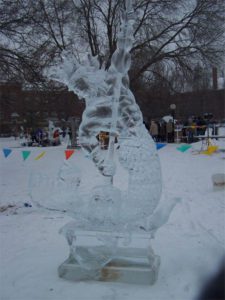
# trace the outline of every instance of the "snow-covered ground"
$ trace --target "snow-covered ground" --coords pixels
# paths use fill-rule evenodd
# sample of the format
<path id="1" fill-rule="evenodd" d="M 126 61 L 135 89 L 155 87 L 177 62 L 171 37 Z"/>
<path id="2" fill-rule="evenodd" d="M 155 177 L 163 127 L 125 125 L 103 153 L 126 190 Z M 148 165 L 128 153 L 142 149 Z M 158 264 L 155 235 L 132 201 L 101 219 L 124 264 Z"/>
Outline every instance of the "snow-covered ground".
<path id="1" fill-rule="evenodd" d="M 174 209 L 169 220 L 157 233 L 155 238 L 152 242 L 152 247 L 161 258 L 161 263 L 158 281 L 152 286 L 131 285 L 119 283 L 93 282 L 71 282 L 59 278 L 57 274 L 57 267 L 67 258 L 68 248 L 65 239 L 58 234 L 58 230 L 72 219 L 63 213 L 36 208 L 29 195 L 29 181 L 31 174 L 41 173 L 54 178 L 65 165 L 64 156 L 65 145 L 45 148 L 18 148 L 18 142 L 10 138 L 0 139 L 1 148 L 9 148 L 14 151 L 5 159 L 3 152 L 0 156 L 0 172 L 1 183 L 0 208 L 0 300 L 7 300 L 96 300 L 135 300 L 139 299 L 160 300 L 184 300 L 196 299 L 199 291 L 209 277 L 213 275 L 219 267 L 224 256 L 225 238 L 225 190 L 214 190 L 211 178 L 214 173 L 225 173 L 225 151 L 219 151 L 210 156 L 197 153 L 194 149 L 200 149 L 201 143 L 197 143 L 183 153 L 176 149 L 177 145 L 170 144 L 159 150 L 163 179 L 163 193 L 169 197 L 180 197 L 181 200 Z M 69 165 L 81 169 L 84 180 L 84 188 L 93 185 L 98 179 L 94 172 L 93 164 L 80 150 L 76 150 L 73 156 L 67 161 Z M 48 189 L 40 187 L 38 197 L 43 204 L 49 205 L 49 200 L 53 192 L 51 185 Z M 123 174 L 119 173 L 116 179 L 117 185 L 122 187 L 126 184 Z M 28 150 L 32 152 L 26 161 L 22 160 L 21 150 Z M 220 150 L 225 150 L 225 141 L 215 141 Z M 33 159 L 43 151 L 47 152 L 40 160 Z M 25 207 L 24 203 L 32 204 L 32 207 Z"/>

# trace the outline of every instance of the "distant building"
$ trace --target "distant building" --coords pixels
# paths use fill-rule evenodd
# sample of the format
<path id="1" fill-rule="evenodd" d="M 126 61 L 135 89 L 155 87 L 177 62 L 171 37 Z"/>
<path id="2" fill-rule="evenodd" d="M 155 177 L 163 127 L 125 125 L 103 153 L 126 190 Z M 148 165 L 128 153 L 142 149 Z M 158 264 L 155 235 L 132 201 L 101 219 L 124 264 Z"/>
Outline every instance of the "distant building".
<path id="1" fill-rule="evenodd" d="M 68 126 L 72 116 L 80 119 L 85 106 L 84 101 L 80 101 L 74 93 L 67 90 L 55 91 L 26 90 L 22 89 L 21 85 L 16 83 L 0 83 L 0 131 L 1 135 L 7 134 L 11 134 L 21 126 L 25 129 L 34 129 L 38 127 L 47 127 L 49 120 L 53 121 L 57 126 Z"/>
<path id="2" fill-rule="evenodd" d="M 191 116 L 204 116 L 205 113 L 211 113 L 214 119 L 218 121 L 225 121 L 225 89 L 211 89 L 209 90 L 204 90 L 174 94 L 165 96 L 149 94 L 145 94 L 146 102 L 140 103 L 140 107 L 145 119 L 147 120 L 156 119 L 160 119 L 164 116 L 172 113 L 170 106 L 171 104 L 175 104 L 176 108 L 174 112 L 176 118 L 180 120 L 187 120 Z"/>

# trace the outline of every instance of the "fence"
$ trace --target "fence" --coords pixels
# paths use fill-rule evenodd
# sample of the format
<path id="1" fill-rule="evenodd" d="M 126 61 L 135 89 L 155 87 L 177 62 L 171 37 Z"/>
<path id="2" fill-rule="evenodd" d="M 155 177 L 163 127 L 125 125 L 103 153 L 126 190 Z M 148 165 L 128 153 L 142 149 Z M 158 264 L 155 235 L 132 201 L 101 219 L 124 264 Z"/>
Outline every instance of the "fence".
<path id="1" fill-rule="evenodd" d="M 175 125 L 174 130 L 174 139 L 175 143 L 182 143 L 180 142 L 191 143 L 200 140 L 204 138 L 213 138 L 217 139 L 221 138 L 225 138 L 225 125 L 217 124 L 210 124 L 208 125 L 199 126 L 195 125 L 191 126 Z"/>

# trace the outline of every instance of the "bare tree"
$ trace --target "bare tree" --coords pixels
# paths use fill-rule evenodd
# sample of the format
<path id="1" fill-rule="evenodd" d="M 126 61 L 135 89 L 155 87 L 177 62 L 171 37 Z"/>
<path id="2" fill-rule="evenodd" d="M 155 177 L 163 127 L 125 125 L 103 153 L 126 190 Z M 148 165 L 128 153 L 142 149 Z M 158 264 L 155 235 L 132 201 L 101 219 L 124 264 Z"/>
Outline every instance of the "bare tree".
<path id="1" fill-rule="evenodd" d="M 29 58 L 27 53 L 21 48 L 19 39 L 21 39 L 25 27 L 29 22 L 29 16 L 27 12 L 24 8 L 13 1 L 6 1 L 2 0 L 0 4 L 1 5 L 0 16 L 0 54 L 0 72 L 2 76 L 6 79 L 17 77 L 17 76 L 22 74 L 22 72 L 29 69 L 34 70 L 33 66 L 29 62 Z"/>
<path id="2" fill-rule="evenodd" d="M 49 65 L 56 55 L 60 53 L 71 44 L 72 33 L 64 29 L 68 24 L 72 28 L 72 24 L 70 8 L 67 1 L 61 1 L 51 0 L 47 1 L 41 0 L 36 1 L 26 0 L 28 1 L 19 0 L 15 1 L 11 0 L 1 0 L 0 23 L 0 74 L 1 78 L 8 80 L 15 79 L 32 83 L 39 82 L 44 82 L 42 71 L 47 65 Z"/>
<path id="3" fill-rule="evenodd" d="M 116 48 L 117 40 L 117 34 L 119 30 L 121 10 L 125 7 L 125 0 L 39 0 L 35 1 L 29 0 L 22 1 L 0 0 L 4 9 L 0 14 L 0 34 L 6 42 L 0 43 L 0 62 L 7 74 L 29 69 L 40 74 L 42 69 L 53 62 L 54 58 L 59 56 L 66 50 L 81 58 L 84 52 L 88 51 L 94 56 L 98 56 L 101 68 L 109 68 L 112 55 Z M 174 74 L 179 74 L 179 78 L 186 76 L 192 72 L 198 63 L 204 66 L 208 64 L 219 65 L 225 53 L 225 37 L 224 33 L 225 15 L 225 5 L 224 0 L 187 0 L 134 0 L 134 14 L 135 18 L 134 29 L 134 45 L 132 51 L 133 63 L 130 73 L 131 81 L 134 86 L 140 79 L 150 83 L 160 80 L 164 80 L 174 88 L 170 82 Z"/>
<path id="4" fill-rule="evenodd" d="M 135 41 L 133 49 L 131 51 L 133 55 L 133 69 L 131 72 L 131 81 L 135 81 L 141 76 L 154 78 L 155 70 L 155 64 L 161 64 L 165 74 L 170 70 L 182 72 L 186 75 L 193 70 L 198 61 L 204 64 L 219 64 L 224 53 L 225 46 L 224 42 L 225 4 L 222 0 L 215 1 L 207 0 L 189 1 L 179 0 L 175 1 L 169 0 L 136 0 L 134 6 L 136 21 L 134 27 L 134 33 Z M 116 46 L 120 10 L 124 7 L 124 1 L 116 0 L 109 0 L 105 1 L 95 0 L 84 0 L 74 1 L 74 6 L 80 16 L 80 29 L 83 34 L 82 36 L 89 45 L 92 55 L 98 55 L 103 62 L 102 64 L 106 69 L 110 64 L 110 60 Z"/>
<path id="5" fill-rule="evenodd" d="M 154 65 L 159 63 L 164 66 L 164 70 L 177 71 L 184 74 L 192 71 L 197 62 L 219 64 L 224 53 L 224 1 L 214 1 L 200 0 L 196 1 L 163 1 L 157 6 L 153 7 L 146 1 L 145 8 L 142 19 L 142 25 L 136 34 L 139 38 L 140 42 L 137 43 L 132 50 L 135 56 L 139 57 L 143 57 L 142 53 L 145 53 L 145 59 L 138 63 L 134 78 L 144 75 L 147 76 L 150 71 L 150 76 L 154 75 Z M 141 40 L 141 35 L 143 28 L 146 33 L 145 38 Z M 147 17 L 147 11 L 156 16 Z"/>

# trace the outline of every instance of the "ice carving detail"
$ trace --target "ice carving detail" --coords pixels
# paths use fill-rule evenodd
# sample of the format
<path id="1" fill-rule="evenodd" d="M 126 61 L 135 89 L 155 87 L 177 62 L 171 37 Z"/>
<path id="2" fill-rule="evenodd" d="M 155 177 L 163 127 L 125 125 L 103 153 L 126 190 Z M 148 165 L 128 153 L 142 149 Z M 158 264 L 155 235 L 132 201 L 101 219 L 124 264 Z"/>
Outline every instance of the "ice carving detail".
<path id="1" fill-rule="evenodd" d="M 101 232 L 121 232 L 125 244 L 130 245 L 131 239 L 125 239 L 133 231 L 155 232 L 167 219 L 174 205 L 168 205 L 168 209 L 162 210 L 164 219 L 159 223 L 157 217 L 161 211 L 156 209 L 156 215 L 154 212 L 160 200 L 162 187 L 161 180 L 161 172 L 159 160 L 155 145 L 153 140 L 144 126 L 142 114 L 133 94 L 129 88 L 129 78 L 128 73 L 131 63 L 131 56 L 130 52 L 133 41 L 133 28 L 134 18 L 131 1 L 127 0 L 126 9 L 123 14 L 116 50 L 112 56 L 110 68 L 106 71 L 99 68 L 98 58 L 88 55 L 81 64 L 70 54 L 65 52 L 63 62 L 52 68 L 50 72 L 51 78 L 64 83 L 81 98 L 85 99 L 86 104 L 79 130 L 79 141 L 84 151 L 88 153 L 99 171 L 104 176 L 103 184 L 94 187 L 89 195 L 83 199 L 87 204 L 81 212 L 83 222 L 81 226 L 76 223 L 68 224 L 60 231 L 65 235 L 70 246 L 70 264 L 73 259 L 84 269 L 95 271 L 104 267 L 119 251 L 123 254 L 123 250 L 118 250 L 116 240 L 112 236 L 106 240 L 101 233 L 96 236 L 104 243 L 100 246 L 87 248 L 76 246 L 76 237 L 75 232 L 79 226 L 86 230 L 97 230 Z M 128 189 L 124 192 L 115 186 L 113 178 L 117 171 L 117 162 L 128 172 Z M 101 131 L 109 132 L 109 141 L 107 150 L 102 150 L 97 137 Z M 150 248 L 146 251 L 150 265 L 154 266 L 154 272 L 158 273 L 159 261 Z M 76 193 L 77 197 L 82 198 L 77 188 Z M 115 251 L 111 251 L 113 242 Z"/>
<path id="2" fill-rule="evenodd" d="M 129 78 L 128 73 L 131 63 L 131 58 L 130 51 L 133 41 L 133 27 L 134 19 L 131 2 L 127 1 L 126 11 L 123 12 L 121 27 L 118 37 L 117 48 L 112 57 L 111 61 L 111 65 L 108 71 L 99 69 L 99 64 L 97 58 L 87 55 L 87 59 L 82 63 L 78 63 L 72 55 L 65 53 L 63 63 L 52 69 L 51 74 L 54 79 L 64 82 L 70 89 L 86 100 L 86 108 L 83 114 L 82 121 L 79 130 L 79 140 L 82 147 L 90 156 L 98 169 L 105 178 L 106 185 L 111 185 L 113 206 L 120 205 L 121 215 L 125 221 L 119 220 L 123 223 L 132 222 L 136 219 L 140 219 L 151 215 L 159 201 L 161 193 L 161 174 L 159 162 L 154 143 L 144 126 L 142 114 L 133 94 L 129 88 Z M 117 155 L 120 163 L 129 173 L 129 184 L 127 192 L 120 195 L 120 200 L 113 199 L 115 196 L 115 189 L 113 186 L 113 177 L 116 172 L 115 154 Z M 109 132 L 109 144 L 107 151 L 102 151 L 97 137 L 101 131 Z M 94 209 L 89 217 L 94 219 L 104 218 L 104 214 L 100 215 Z M 119 149 L 115 151 L 115 142 L 116 136 L 118 139 Z M 105 196 L 108 192 L 103 190 L 107 188 L 102 186 L 103 191 L 100 194 Z M 92 203 L 95 196 L 96 190 L 93 190 L 93 196 L 90 201 Z M 103 208 L 105 199 L 101 199 Z"/>

